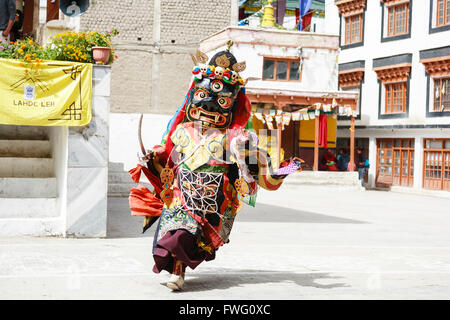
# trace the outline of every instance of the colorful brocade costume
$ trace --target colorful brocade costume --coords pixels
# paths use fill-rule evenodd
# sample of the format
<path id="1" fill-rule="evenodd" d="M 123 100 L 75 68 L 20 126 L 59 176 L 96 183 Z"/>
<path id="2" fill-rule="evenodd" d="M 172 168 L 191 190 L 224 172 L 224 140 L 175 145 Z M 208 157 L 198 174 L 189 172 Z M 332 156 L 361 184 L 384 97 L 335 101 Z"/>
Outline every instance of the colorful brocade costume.
<path id="1" fill-rule="evenodd" d="M 250 116 L 250 104 L 242 89 L 244 82 L 238 73 L 245 69 L 245 63 L 238 63 L 235 58 L 229 51 L 230 44 L 228 49 L 215 54 L 206 66 L 207 56 L 199 51 L 193 59 L 196 64 L 193 71 L 194 78 L 185 101 L 170 122 L 162 143 L 146 155 L 142 164 L 129 172 L 137 183 L 142 171 L 154 187 L 153 193 L 142 186 L 131 189 L 130 206 L 133 215 L 146 216 L 144 232 L 160 217 L 154 239 L 153 254 L 155 262 L 154 272 L 165 270 L 176 276 L 167 286 L 175 290 L 180 289 L 184 278 L 184 269 L 188 266 L 193 269 L 202 262 L 214 259 L 216 250 L 228 241 L 235 217 L 244 202 L 253 204 L 259 186 L 269 190 L 276 190 L 281 186 L 284 176 L 299 169 L 299 163 L 291 160 L 282 163 L 278 172 L 273 171 L 269 154 L 258 148 L 258 140 L 255 134 L 244 129 Z"/>

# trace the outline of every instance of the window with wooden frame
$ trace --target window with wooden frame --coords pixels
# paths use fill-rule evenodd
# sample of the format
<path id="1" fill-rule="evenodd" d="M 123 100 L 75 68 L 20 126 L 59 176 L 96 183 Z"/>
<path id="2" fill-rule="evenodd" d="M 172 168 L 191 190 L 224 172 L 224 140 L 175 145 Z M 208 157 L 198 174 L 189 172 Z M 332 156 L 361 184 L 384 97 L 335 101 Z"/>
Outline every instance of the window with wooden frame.
<path id="1" fill-rule="evenodd" d="M 398 5 L 393 5 L 388 7 L 387 12 L 388 10 L 387 17 L 387 37 L 407 34 L 409 30 L 409 2 Z"/>
<path id="2" fill-rule="evenodd" d="M 385 89 L 385 114 L 389 114 L 402 113 L 406 112 L 406 103 L 407 85 L 405 81 L 400 83 L 388 83 L 384 85 Z"/>
<path id="3" fill-rule="evenodd" d="M 406 62 L 401 64 L 389 66 L 378 66 L 373 69 L 377 74 L 377 79 L 381 82 L 382 88 L 382 92 L 380 104 L 380 116 L 395 116 L 399 115 L 403 116 L 408 114 L 408 106 L 409 84 L 408 86 L 411 68 L 411 62 Z"/>
<path id="4" fill-rule="evenodd" d="M 450 77 L 446 78 L 434 78 L 434 85 L 433 106 L 433 111 L 443 112 L 450 111 Z"/>
<path id="5" fill-rule="evenodd" d="M 436 26 L 438 27 L 448 25 L 450 25 L 450 0 L 436 0 Z"/>
<path id="6" fill-rule="evenodd" d="M 263 66 L 263 80 L 289 81 L 301 81 L 301 72 L 302 66 L 299 59 L 278 58 L 264 57 Z"/>
<path id="7" fill-rule="evenodd" d="M 358 44 L 362 45 L 363 39 L 364 13 L 366 6 L 367 0 L 336 0 L 334 3 L 338 8 L 339 13 L 342 18 L 341 19 L 342 28 L 341 33 L 341 45 L 345 45 Z"/>
<path id="8" fill-rule="evenodd" d="M 450 191 L 450 139 L 424 139 L 424 152 L 423 175 L 423 187 L 427 189 L 442 190 Z"/>
<path id="9" fill-rule="evenodd" d="M 427 111 L 428 114 L 433 113 L 450 113 L 450 46 L 446 48 L 446 52 L 443 52 L 442 55 L 427 57 L 426 55 L 434 52 L 435 49 L 425 50 L 427 51 L 421 51 L 421 55 L 424 56 L 420 61 L 425 67 L 426 73 L 429 75 L 430 87 L 427 103 L 429 107 Z"/>
<path id="10" fill-rule="evenodd" d="M 363 13 L 346 17 L 345 18 L 345 43 L 346 45 L 355 43 L 362 42 L 363 17 Z"/>

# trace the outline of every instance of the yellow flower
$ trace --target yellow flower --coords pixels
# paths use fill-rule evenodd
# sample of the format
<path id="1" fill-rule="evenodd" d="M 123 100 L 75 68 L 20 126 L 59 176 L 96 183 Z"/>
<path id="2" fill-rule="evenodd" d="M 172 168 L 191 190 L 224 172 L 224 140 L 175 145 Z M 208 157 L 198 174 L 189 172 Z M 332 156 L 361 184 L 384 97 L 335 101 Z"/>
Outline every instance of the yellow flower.
<path id="1" fill-rule="evenodd" d="M 25 52 L 21 49 L 18 50 L 19 54 L 23 55 L 24 53 Z"/>
<path id="2" fill-rule="evenodd" d="M 25 49 L 26 47 L 26 45 L 22 43 L 21 46 L 22 49 Z"/>
<path id="3" fill-rule="evenodd" d="M 29 39 L 28 43 L 31 45 L 35 44 L 33 43 L 35 42 L 31 39 Z"/>

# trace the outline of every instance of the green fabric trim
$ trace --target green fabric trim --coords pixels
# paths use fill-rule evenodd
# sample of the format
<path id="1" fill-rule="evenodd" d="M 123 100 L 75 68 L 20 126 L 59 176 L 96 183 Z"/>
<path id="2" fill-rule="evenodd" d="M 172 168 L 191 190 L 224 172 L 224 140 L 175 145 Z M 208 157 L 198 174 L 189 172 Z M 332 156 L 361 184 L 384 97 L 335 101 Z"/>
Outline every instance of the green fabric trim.
<path id="1" fill-rule="evenodd" d="M 196 172 L 200 172 L 219 173 L 224 173 L 228 171 L 228 169 L 226 166 L 214 165 L 215 166 L 211 165 L 205 164 L 195 170 Z M 182 165 L 183 169 L 185 169 L 190 170 L 190 169 L 184 162 Z"/>

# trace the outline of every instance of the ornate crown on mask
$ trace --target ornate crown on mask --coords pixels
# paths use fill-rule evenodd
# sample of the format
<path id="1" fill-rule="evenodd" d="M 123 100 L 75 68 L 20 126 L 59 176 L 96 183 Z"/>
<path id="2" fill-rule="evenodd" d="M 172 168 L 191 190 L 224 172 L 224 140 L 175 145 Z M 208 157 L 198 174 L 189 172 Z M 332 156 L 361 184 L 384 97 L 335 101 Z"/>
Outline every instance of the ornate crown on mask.
<path id="1" fill-rule="evenodd" d="M 238 73 L 245 70 L 246 66 L 246 62 L 236 62 L 233 56 L 229 52 L 230 47 L 231 47 L 233 43 L 230 39 L 228 42 L 227 54 L 225 53 L 219 55 L 215 55 L 208 64 L 208 56 L 199 50 L 197 50 L 195 56 L 191 54 L 191 57 L 195 65 L 192 72 L 196 81 L 206 78 L 219 79 L 226 83 L 239 86 L 243 86 L 247 83 L 241 77 Z"/>

